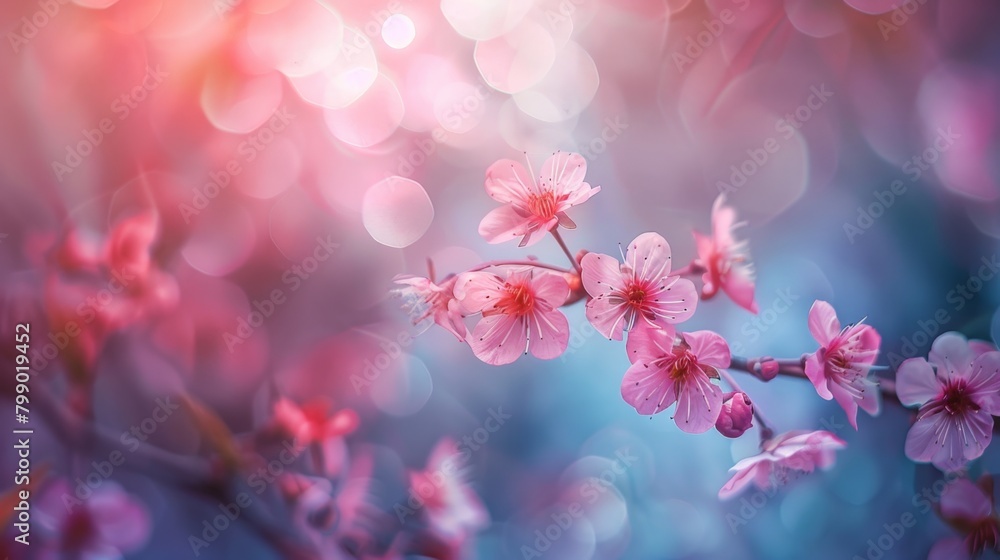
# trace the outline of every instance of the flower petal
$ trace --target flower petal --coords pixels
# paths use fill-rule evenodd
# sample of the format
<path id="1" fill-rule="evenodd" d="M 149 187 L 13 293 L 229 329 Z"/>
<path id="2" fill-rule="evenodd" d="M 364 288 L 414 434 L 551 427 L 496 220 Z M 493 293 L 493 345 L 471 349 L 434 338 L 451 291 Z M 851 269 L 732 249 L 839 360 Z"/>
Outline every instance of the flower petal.
<path id="1" fill-rule="evenodd" d="M 650 366 L 642 362 L 636 362 L 626 372 L 621 385 L 621 393 L 624 400 L 636 409 L 639 414 L 650 415 L 662 412 L 677 400 L 677 396 L 674 383 L 663 369 Z"/>
<path id="2" fill-rule="evenodd" d="M 535 297 L 553 308 L 557 308 L 563 305 L 570 294 L 570 288 L 568 282 L 562 275 L 554 273 L 543 272 L 541 273 L 536 273 L 531 280 L 531 284 Z"/>
<path id="3" fill-rule="evenodd" d="M 457 299 L 450 299 L 447 304 L 447 311 L 442 313 L 435 314 L 435 322 L 456 336 L 460 342 L 464 342 L 467 332 L 467 328 L 463 320 L 461 305 Z"/>
<path id="4" fill-rule="evenodd" d="M 472 335 L 468 342 L 477 358 L 491 365 L 505 365 L 513 362 L 525 352 L 527 347 L 527 324 L 523 317 L 504 314 L 498 314 L 482 318 L 473 330 Z"/>
<path id="5" fill-rule="evenodd" d="M 758 472 L 769 468 L 769 465 L 757 463 L 747 468 L 738 470 L 734 476 L 721 488 L 718 495 L 720 499 L 727 499 L 732 497 L 739 493 L 745 486 L 753 481 L 757 478 Z"/>
<path id="6" fill-rule="evenodd" d="M 829 347 L 832 341 L 840 334 L 841 326 L 834 309 L 829 303 L 821 300 L 816 300 L 810 309 L 808 316 L 808 327 L 815 340 L 824 348 Z"/>
<path id="7" fill-rule="evenodd" d="M 1000 352 L 994 351 L 980 354 L 972 363 L 968 377 L 969 388 L 973 393 L 972 397 L 983 410 L 993 415 L 1000 415 Z"/>
<path id="8" fill-rule="evenodd" d="M 622 290 L 624 286 L 620 264 L 616 259 L 608 255 L 597 253 L 587 253 L 581 261 L 583 286 L 591 297 L 597 297 L 618 290 Z"/>
<path id="9" fill-rule="evenodd" d="M 755 286 L 753 278 L 749 270 L 744 266 L 735 264 L 721 281 L 723 291 L 736 303 L 741 307 L 755 314 L 759 313 L 759 308 L 754 299 Z"/>
<path id="10" fill-rule="evenodd" d="M 587 161 L 580 155 L 575 153 L 557 152 L 551 156 L 543 163 L 539 180 L 539 186 L 544 190 L 550 190 L 556 195 L 573 195 L 589 186 L 584 183 L 587 167 Z"/>
<path id="11" fill-rule="evenodd" d="M 699 363 L 719 368 L 729 368 L 731 361 L 731 354 L 727 343 L 723 337 L 715 332 L 705 330 L 685 333 L 682 334 L 683 339 L 691 348 Z"/>
<path id="12" fill-rule="evenodd" d="M 933 343 L 928 357 L 929 361 L 938 366 L 938 374 L 947 380 L 953 373 L 964 372 L 973 361 L 973 352 L 966 337 L 959 333 L 952 331 L 938 336 Z"/>
<path id="13" fill-rule="evenodd" d="M 857 431 L 857 419 L 858 403 L 854 398 L 854 396 L 838 383 L 830 383 L 830 391 L 834 399 L 843 409 L 851 426 Z"/>
<path id="14" fill-rule="evenodd" d="M 713 232 L 713 236 L 717 243 L 724 245 L 735 245 L 735 240 L 732 235 L 732 231 L 736 224 L 736 212 L 734 208 L 726 205 L 726 199 L 725 194 L 720 194 L 713 203 L 711 214 L 711 219 Z"/>
<path id="15" fill-rule="evenodd" d="M 493 307 L 499 300 L 504 290 L 504 280 L 492 273 L 479 271 L 460 274 L 456 280 L 454 291 L 455 296 L 464 311 L 469 314 L 478 313 Z"/>
<path id="16" fill-rule="evenodd" d="M 896 376 L 896 393 L 903 405 L 908 406 L 921 405 L 935 398 L 942 390 L 942 383 L 937 377 L 931 365 L 923 358 L 911 358 L 906 360 L 899 366 Z"/>
<path id="17" fill-rule="evenodd" d="M 668 276 L 671 269 L 671 250 L 668 242 L 659 234 L 652 232 L 646 232 L 636 237 L 629 245 L 626 255 L 625 265 L 631 269 L 636 279 L 643 280 L 654 280 Z"/>
<path id="18" fill-rule="evenodd" d="M 545 313 L 536 311 L 529 321 L 530 337 L 528 347 L 531 354 L 540 359 L 553 359 L 561 355 L 567 349 L 569 336 L 569 327 L 568 322 L 564 314 L 556 309 Z"/>
<path id="19" fill-rule="evenodd" d="M 681 323 L 691 318 L 695 312 L 698 302 L 698 293 L 692 281 L 684 278 L 671 277 L 662 279 L 661 290 L 653 295 L 653 301 L 648 304 L 655 316 L 654 323 L 663 326 L 670 323 Z"/>
<path id="20" fill-rule="evenodd" d="M 862 382 L 864 386 L 864 395 L 859 402 L 859 406 L 871 416 L 877 416 L 881 410 L 881 391 L 878 383 L 870 379 L 864 379 Z"/>
<path id="21" fill-rule="evenodd" d="M 625 322 L 623 318 L 627 310 L 624 302 L 613 303 L 611 298 L 604 296 L 597 296 L 586 303 L 586 316 L 597 332 L 610 340 L 623 340 L 623 326 Z"/>
<path id="22" fill-rule="evenodd" d="M 966 478 L 960 478 L 946 486 L 941 495 L 940 503 L 941 513 L 946 517 L 963 519 L 970 522 L 976 522 L 989 517 L 992 509 L 992 505 L 989 499 L 979 487 Z"/>
<path id="23" fill-rule="evenodd" d="M 712 428 L 718 419 L 723 402 L 721 389 L 710 381 L 706 374 L 689 372 L 687 381 L 682 384 L 678 393 L 677 404 L 674 414 L 675 423 L 683 431 L 690 433 L 702 433 Z"/>
<path id="24" fill-rule="evenodd" d="M 825 370 L 825 363 L 820 356 L 822 349 L 810 355 L 806 358 L 805 367 L 805 372 L 807 377 L 813 384 L 820 397 L 826 400 L 831 400 L 833 395 L 830 389 Z"/>
<path id="25" fill-rule="evenodd" d="M 631 363 L 642 361 L 648 362 L 671 354 L 675 342 L 676 332 L 673 326 L 669 325 L 665 328 L 655 328 L 641 323 L 629 332 L 626 347 L 627 354 Z"/>
<path id="26" fill-rule="evenodd" d="M 488 242 L 492 244 L 500 243 L 518 239 L 529 233 L 530 218 L 519 214 L 510 203 L 490 211 L 481 222 L 478 230 L 481 236 Z"/>
<path id="27" fill-rule="evenodd" d="M 488 195 L 499 202 L 504 203 L 512 203 L 525 206 L 534 186 L 534 180 L 521 163 L 508 159 L 501 159 L 492 164 L 486 171 L 485 188 Z"/>

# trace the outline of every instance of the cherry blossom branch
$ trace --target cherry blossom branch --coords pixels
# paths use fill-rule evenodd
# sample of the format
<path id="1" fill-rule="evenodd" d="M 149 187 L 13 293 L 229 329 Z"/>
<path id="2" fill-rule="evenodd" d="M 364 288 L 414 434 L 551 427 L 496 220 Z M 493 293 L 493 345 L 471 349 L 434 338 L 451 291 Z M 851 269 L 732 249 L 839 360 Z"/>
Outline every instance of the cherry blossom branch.
<path id="1" fill-rule="evenodd" d="M 574 257 L 562 237 L 557 228 L 552 228 L 550 232 L 573 265 L 574 268 L 578 274 L 582 274 L 582 270 L 581 266 Z"/>
<path id="2" fill-rule="evenodd" d="M 121 467 L 148 476 L 156 470 L 168 474 L 166 478 L 182 489 L 199 495 L 211 497 L 223 502 L 236 500 L 235 489 L 210 462 L 200 458 L 178 455 L 145 442 L 137 442 L 139 446 L 129 453 L 129 459 Z M 42 384 L 32 386 L 33 403 L 39 412 L 53 428 L 52 432 L 71 449 L 86 449 L 92 452 L 111 452 L 120 450 L 119 438 L 103 430 L 60 404 L 57 398 Z M 307 560 L 319 557 L 311 545 L 299 538 L 292 538 L 287 532 L 275 526 L 275 522 L 258 512 L 248 510 L 244 512 L 246 523 L 277 551 L 289 558 Z"/>
<path id="3" fill-rule="evenodd" d="M 760 430 L 760 439 L 762 443 L 770 439 L 774 436 L 774 431 L 770 424 L 765 419 L 755 403 L 752 407 L 752 414 L 759 424 Z M 734 391 L 746 394 L 728 371 L 724 369 L 719 369 L 720 376 L 724 379 L 731 388 Z"/>
<path id="4" fill-rule="evenodd" d="M 490 268 L 504 266 L 524 266 L 542 268 L 568 274 L 574 274 L 573 270 L 568 269 L 532 260 L 496 260 L 485 262 L 470 269 L 466 272 L 475 272 L 484 270 Z"/>
<path id="5" fill-rule="evenodd" d="M 732 357 L 730 368 L 747 373 L 763 381 L 767 382 L 779 376 L 791 377 L 801 379 L 808 379 L 804 371 L 804 365 L 807 354 L 798 359 L 774 359 L 769 357 L 753 358 Z M 910 409 L 900 401 L 896 391 L 896 384 L 894 379 L 886 378 L 878 378 L 878 386 L 884 401 L 892 403 L 910 411 Z M 993 431 L 1000 434 L 1000 422 L 994 422 Z M 884 366 L 872 366 L 872 369 L 888 369 Z M 757 408 L 753 407 L 756 416 Z"/>
<path id="6" fill-rule="evenodd" d="M 806 378 L 804 367 L 806 355 L 798 359 L 775 359 L 770 357 L 746 358 L 735 356 L 731 358 L 730 368 L 748 373 L 761 380 L 767 382 L 779 375 L 801 378 Z"/>

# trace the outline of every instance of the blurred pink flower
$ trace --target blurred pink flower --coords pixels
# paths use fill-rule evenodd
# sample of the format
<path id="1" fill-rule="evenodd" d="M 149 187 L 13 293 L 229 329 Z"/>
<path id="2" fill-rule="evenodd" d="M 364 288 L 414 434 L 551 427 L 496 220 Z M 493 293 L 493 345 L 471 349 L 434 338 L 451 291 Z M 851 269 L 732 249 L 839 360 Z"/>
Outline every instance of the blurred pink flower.
<path id="1" fill-rule="evenodd" d="M 287 434 L 295 438 L 294 445 L 299 448 L 315 444 L 314 452 L 321 453 L 322 471 L 328 476 L 339 476 L 346 467 L 348 452 L 344 436 L 354 432 L 361 423 L 357 414 L 353 409 L 344 409 L 333 412 L 329 401 L 321 397 L 304 403 L 301 407 L 289 399 L 283 397 L 274 404 L 274 419 L 276 424 Z"/>
<path id="2" fill-rule="evenodd" d="M 292 521 L 314 544 L 321 560 L 345 560 L 356 557 L 343 545 L 348 542 L 355 547 L 374 548 L 372 529 L 383 523 L 391 523 L 390 519 L 372 505 L 371 485 L 374 462 L 370 452 L 360 452 L 334 483 L 327 478 L 310 476 L 292 472 L 284 472 L 278 479 L 279 490 L 292 507 Z M 388 552 L 383 556 L 369 556 L 374 559 L 395 560 L 403 556 Z"/>
<path id="3" fill-rule="evenodd" d="M 614 257 L 597 253 L 587 253 L 582 260 L 582 279 L 585 288 L 592 298 L 587 304 L 586 315 L 596 330 L 609 339 L 622 340 L 622 330 L 630 330 L 637 324 L 657 328 L 666 328 L 689 319 L 694 313 L 698 298 L 695 286 L 690 280 L 669 276 L 671 268 L 671 250 L 666 240 L 658 234 L 647 232 L 636 237 L 629 246 L 624 263 L 619 263 Z"/>
<path id="4" fill-rule="evenodd" d="M 107 265 L 111 270 L 135 275 L 141 279 L 145 279 L 150 269 L 150 249 L 156 237 L 158 229 L 157 216 L 151 211 L 146 211 L 127 218 L 118 223 L 107 239 L 104 250 L 104 258 Z"/>
<path id="5" fill-rule="evenodd" d="M 482 313 L 482 317 L 467 340 L 476 356 L 484 362 L 495 365 L 512 363 L 523 353 L 529 352 L 539 359 L 553 359 L 563 353 L 568 346 L 569 330 L 567 319 L 558 309 L 569 296 L 569 285 L 561 275 L 530 270 L 509 270 L 505 279 L 488 272 L 472 272 L 460 274 L 455 289 L 455 294 L 467 313 Z"/>
<path id="6" fill-rule="evenodd" d="M 462 454 L 453 440 L 446 438 L 438 443 L 432 451 L 423 471 L 410 471 L 409 478 L 412 493 L 417 497 L 433 531 L 446 539 L 463 541 L 491 523 L 489 515 L 477 494 L 463 480 L 461 465 Z"/>
<path id="7" fill-rule="evenodd" d="M 724 437 L 735 438 L 740 436 L 753 426 L 753 405 L 748 395 L 742 392 L 734 392 L 723 395 L 722 410 L 716 422 L 716 428 Z"/>
<path id="8" fill-rule="evenodd" d="M 725 205 L 725 195 L 719 195 L 712 207 L 712 233 L 710 237 L 694 231 L 698 257 L 695 263 L 704 268 L 702 296 L 707 299 L 715 295 L 720 288 L 735 302 L 742 307 L 754 313 L 758 313 L 758 307 L 754 299 L 754 285 L 752 265 L 749 260 L 746 241 L 737 241 L 733 236 L 732 231 L 741 224 L 735 224 L 736 214 L 733 208 Z"/>
<path id="9" fill-rule="evenodd" d="M 766 441 L 763 445 L 761 453 L 741 460 L 729 470 L 736 473 L 719 491 L 719 497 L 725 499 L 735 495 L 748 484 L 752 482 L 762 490 L 787 482 L 793 471 L 811 473 L 817 468 L 825 469 L 831 467 L 835 460 L 835 451 L 845 447 L 846 443 L 832 433 L 825 431 L 791 431 Z"/>
<path id="10" fill-rule="evenodd" d="M 963 478 L 952 482 L 942 491 L 940 503 L 940 515 L 951 525 L 961 532 L 964 538 L 956 536 L 941 539 L 931 549 L 927 560 L 951 560 L 970 559 L 989 549 L 1000 551 L 1000 523 L 993 513 L 992 480 L 986 479 L 989 493 L 967 479 Z"/>
<path id="11" fill-rule="evenodd" d="M 931 462 L 937 467 L 946 471 L 958 470 L 968 462 L 980 457 L 992 439 L 993 415 L 1000 414 L 1000 354 L 994 347 L 981 343 L 971 343 L 961 334 L 950 332 L 941 335 L 933 343 L 928 359 L 912 358 L 903 362 L 897 371 L 896 391 L 901 403 L 907 406 L 921 405 L 914 425 L 910 428 L 905 445 L 906 456 L 918 462 Z"/>
<path id="12" fill-rule="evenodd" d="M 275 421 L 288 433 L 298 438 L 300 444 L 305 445 L 347 435 L 356 430 L 360 422 L 357 413 L 351 409 L 343 409 L 335 412 L 331 412 L 331 404 L 323 398 L 318 398 L 299 406 L 289 399 L 282 397 L 274 405 Z"/>
<path id="13" fill-rule="evenodd" d="M 499 160 L 489 167 L 486 173 L 485 187 L 488 195 L 505 205 L 491 211 L 480 223 L 479 232 L 489 243 L 499 243 L 521 237 L 520 246 L 528 246 L 538 242 L 547 232 L 560 225 L 569 229 L 576 228 L 575 223 L 565 214 L 568 209 L 584 202 L 599 191 L 600 187 L 592 187 L 584 181 L 587 162 L 580 154 L 557 152 L 545 161 L 537 182 L 521 164 L 507 159 Z"/>
<path id="14" fill-rule="evenodd" d="M 454 295 L 454 288 L 457 277 L 446 278 L 440 285 L 426 278 L 409 275 L 399 275 L 394 278 L 395 283 L 405 286 L 397 289 L 395 293 L 404 299 L 404 307 L 411 316 L 413 324 L 417 325 L 430 318 L 437 324 L 455 335 L 460 341 L 464 341 L 467 333 L 460 306 Z"/>
<path id="15" fill-rule="evenodd" d="M 680 429 L 689 433 L 702 433 L 714 426 L 722 409 L 723 398 L 721 389 L 710 380 L 719 377 L 717 369 L 730 366 L 730 351 L 723 337 L 709 331 L 699 331 L 682 334 L 682 342 L 675 341 L 673 329 L 640 329 L 628 336 L 627 351 L 632 365 L 627 371 L 620 386 L 623 398 L 641 414 L 656 414 L 677 402 L 674 419 Z"/>
<path id="16" fill-rule="evenodd" d="M 877 331 L 869 325 L 855 324 L 842 328 L 835 311 L 828 302 L 817 300 L 810 309 L 808 323 L 809 330 L 821 347 L 808 356 L 805 363 L 805 372 L 821 397 L 826 400 L 835 399 L 844 410 L 851 425 L 857 430 L 857 412 L 859 406 L 873 416 L 880 411 L 880 392 L 877 384 L 868 377 L 870 367 L 876 360 L 881 338 Z"/>
<path id="17" fill-rule="evenodd" d="M 46 543 L 44 558 L 97 558 L 116 559 L 141 549 L 151 534 L 151 520 L 147 507 L 134 499 L 113 481 L 106 480 L 86 498 L 80 498 L 68 481 L 60 479 L 50 485 L 42 497 L 39 509 L 39 522 L 50 538 Z"/>

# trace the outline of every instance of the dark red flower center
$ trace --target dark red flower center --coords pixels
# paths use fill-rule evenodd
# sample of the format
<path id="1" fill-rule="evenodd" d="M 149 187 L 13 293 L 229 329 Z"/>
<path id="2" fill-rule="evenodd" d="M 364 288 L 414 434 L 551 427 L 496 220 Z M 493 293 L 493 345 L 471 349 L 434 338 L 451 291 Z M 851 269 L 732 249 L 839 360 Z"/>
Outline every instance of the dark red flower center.
<path id="1" fill-rule="evenodd" d="M 958 380 L 948 384 L 941 399 L 941 402 L 946 412 L 952 415 L 962 415 L 979 410 L 979 406 L 970 398 L 966 382 L 963 380 Z"/>
<path id="2" fill-rule="evenodd" d="M 972 555 L 977 555 L 987 550 L 997 550 L 1000 546 L 1000 533 L 998 533 L 997 521 L 993 518 L 990 518 L 981 520 L 978 524 L 969 534 L 966 539 L 967 548 Z"/>

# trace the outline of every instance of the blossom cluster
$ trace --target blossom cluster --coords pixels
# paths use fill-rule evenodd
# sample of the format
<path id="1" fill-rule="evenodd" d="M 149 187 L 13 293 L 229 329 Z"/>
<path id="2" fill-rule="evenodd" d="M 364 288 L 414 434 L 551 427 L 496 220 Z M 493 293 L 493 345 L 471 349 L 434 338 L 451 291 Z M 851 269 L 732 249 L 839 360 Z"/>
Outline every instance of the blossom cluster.
<path id="1" fill-rule="evenodd" d="M 910 358 L 899 367 L 895 381 L 876 377 L 881 335 L 863 320 L 843 326 L 832 304 L 817 299 L 810 308 L 805 325 L 818 347 L 796 359 L 734 357 L 724 336 L 710 330 L 684 331 L 681 326 L 695 314 L 700 302 L 722 293 L 748 312 L 757 313 L 754 272 L 745 240 L 738 239 L 734 232 L 741 226 L 735 210 L 721 194 L 712 206 L 710 234 L 693 233 L 697 257 L 684 267 L 674 267 L 670 243 L 657 232 L 642 232 L 621 251 L 620 257 L 585 250 L 572 254 L 559 232 L 578 227 L 568 212 L 601 191 L 585 181 L 587 163 L 581 155 L 557 152 L 547 159 L 537 177 L 512 160 L 499 160 L 486 171 L 486 194 L 504 205 L 486 214 L 478 232 L 491 244 L 517 240 L 519 247 L 533 246 L 549 234 L 568 256 L 572 269 L 532 260 L 490 262 L 443 278 L 398 275 L 396 294 L 403 297 L 415 323 L 437 323 L 468 345 L 475 357 L 491 365 L 508 365 L 527 353 L 542 360 L 556 358 L 566 351 L 570 334 L 568 320 L 559 308 L 585 300 L 586 316 L 595 331 L 610 340 L 624 341 L 629 365 L 621 381 L 621 397 L 641 415 L 655 415 L 669 409 L 679 430 L 697 435 L 715 428 L 722 436 L 736 438 L 756 425 L 760 436 L 760 454 L 739 461 L 719 493 L 720 499 L 734 496 L 751 483 L 762 489 L 784 484 L 795 473 L 831 468 L 845 441 L 829 431 L 792 430 L 778 435 L 728 371 L 740 371 L 767 382 L 781 375 L 808 379 L 820 398 L 837 402 L 852 427 L 858 430 L 858 409 L 877 417 L 886 399 L 920 409 L 906 439 L 905 452 L 912 461 L 932 463 L 945 472 L 959 471 L 982 455 L 991 440 L 994 414 L 1000 414 L 1000 352 L 988 342 L 968 341 L 958 333 L 945 333 L 935 341 L 928 358 Z M 964 516 L 976 522 L 962 524 L 971 535 L 962 544 L 970 555 L 998 546 L 991 504 L 970 514 L 942 508 L 944 517 Z M 935 549 L 959 546 L 948 540 Z"/>

